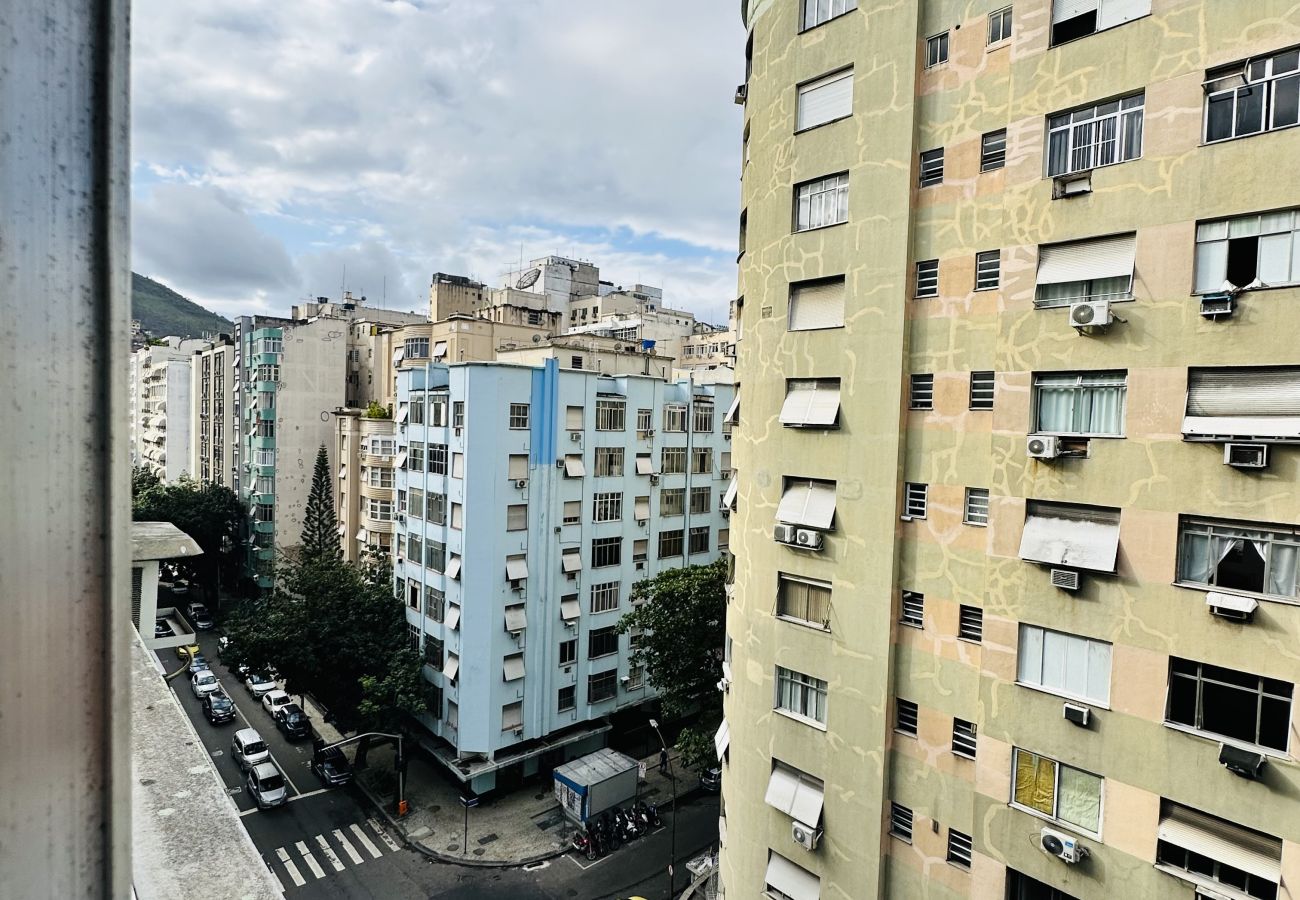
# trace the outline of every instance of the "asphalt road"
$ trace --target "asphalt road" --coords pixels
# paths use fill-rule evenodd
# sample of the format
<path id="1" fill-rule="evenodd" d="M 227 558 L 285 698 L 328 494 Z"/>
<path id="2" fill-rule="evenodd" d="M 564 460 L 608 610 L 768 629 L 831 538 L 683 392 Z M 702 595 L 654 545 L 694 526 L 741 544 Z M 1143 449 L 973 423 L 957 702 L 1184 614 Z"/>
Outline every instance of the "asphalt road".
<path id="1" fill-rule="evenodd" d="M 217 632 L 199 633 L 199 645 L 237 709 L 236 721 L 215 727 L 206 720 L 186 674 L 171 684 L 215 764 L 253 842 L 290 900 L 325 898 L 387 898 L 410 900 L 609 900 L 636 894 L 652 900 L 668 900 L 667 865 L 671 842 L 670 814 L 665 815 L 663 828 L 593 863 L 572 853 L 527 869 L 466 867 L 436 861 L 404 845 L 399 836 L 356 788 L 325 789 L 308 768 L 311 740 L 289 742 L 236 675 L 217 660 Z M 229 752 L 235 730 L 253 726 L 268 744 L 275 762 L 289 781 L 290 800 L 284 807 L 259 812 L 243 787 L 243 774 Z M 718 804 L 716 794 L 686 802 L 677 814 L 677 892 L 689 882 L 685 863 L 716 843 Z M 169 649 L 158 654 L 168 672 L 184 664 Z"/>

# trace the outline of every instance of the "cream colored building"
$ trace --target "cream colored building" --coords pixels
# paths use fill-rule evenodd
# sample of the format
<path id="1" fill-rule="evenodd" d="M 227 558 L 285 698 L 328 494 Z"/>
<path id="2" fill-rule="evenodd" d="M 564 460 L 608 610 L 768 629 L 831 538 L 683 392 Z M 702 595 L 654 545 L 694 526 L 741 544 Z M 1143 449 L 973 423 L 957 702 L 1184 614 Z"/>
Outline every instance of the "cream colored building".
<path id="1" fill-rule="evenodd" d="M 1300 4 L 1270 0 L 1027 0 L 1015 3 L 752 0 L 741 5 L 748 34 L 739 285 L 740 426 L 734 441 L 739 490 L 730 543 L 737 560 L 727 621 L 721 872 L 726 897 L 825 898 L 1193 899 L 1300 898 L 1300 737 L 1294 684 L 1300 679 L 1300 449 L 1300 169 Z"/>
<path id="2" fill-rule="evenodd" d="M 131 398 L 134 463 L 151 471 L 164 481 L 173 482 L 185 475 L 191 475 L 191 429 L 190 408 L 191 355 L 198 349 L 208 346 L 207 342 L 170 337 L 159 344 L 146 346 L 133 353 Z"/>
<path id="3" fill-rule="evenodd" d="M 199 481 L 226 485 L 231 484 L 235 465 L 235 450 L 239 437 L 233 419 L 235 388 L 234 360 L 235 346 L 232 338 L 224 337 L 195 351 L 190 361 L 190 407 L 189 472 Z"/>

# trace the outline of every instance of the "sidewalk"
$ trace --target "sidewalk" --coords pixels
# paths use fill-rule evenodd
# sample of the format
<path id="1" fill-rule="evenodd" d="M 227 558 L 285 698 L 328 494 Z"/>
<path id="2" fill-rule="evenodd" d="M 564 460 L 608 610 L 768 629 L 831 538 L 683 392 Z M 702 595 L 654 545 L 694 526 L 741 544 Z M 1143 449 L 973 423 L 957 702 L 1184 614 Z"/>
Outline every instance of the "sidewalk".
<path id="1" fill-rule="evenodd" d="M 467 814 L 459 801 L 461 793 L 423 753 L 416 753 L 408 765 L 406 791 L 409 813 L 397 820 L 392 785 L 393 747 L 380 747 L 369 751 L 367 769 L 358 776 L 357 783 L 414 848 L 442 861 L 478 866 L 519 866 L 555 857 L 567 851 L 574 826 L 563 815 L 549 782 L 530 783 L 507 795 L 487 799 L 468 811 L 468 853 L 462 845 Z M 640 797 L 663 808 L 672 806 L 673 792 L 670 777 L 658 774 L 658 753 L 646 758 L 647 777 L 640 785 Z M 686 796 L 698 787 L 695 773 L 678 771 L 677 796 Z"/>

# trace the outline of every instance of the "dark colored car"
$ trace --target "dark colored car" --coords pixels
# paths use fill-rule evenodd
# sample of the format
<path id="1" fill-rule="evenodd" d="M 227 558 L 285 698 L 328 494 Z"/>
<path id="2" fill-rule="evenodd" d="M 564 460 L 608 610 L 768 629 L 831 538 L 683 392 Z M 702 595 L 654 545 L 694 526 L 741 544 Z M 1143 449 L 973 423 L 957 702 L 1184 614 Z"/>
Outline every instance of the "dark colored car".
<path id="1" fill-rule="evenodd" d="M 310 735 L 311 731 L 309 719 L 298 704 L 288 703 L 276 710 L 275 714 L 276 724 L 289 740 L 305 738 Z"/>
<path id="2" fill-rule="evenodd" d="M 235 720 L 235 707 L 230 698 L 223 691 L 215 691 L 204 696 L 201 704 L 205 715 L 211 724 L 217 725 Z"/>
<path id="3" fill-rule="evenodd" d="M 155 626 L 155 638 L 163 638 L 173 636 L 174 632 L 170 625 L 163 619 L 156 619 Z"/>
<path id="4" fill-rule="evenodd" d="M 189 611 L 195 627 L 200 630 L 209 630 L 214 627 L 214 621 L 206 605 L 200 602 L 192 602 L 189 607 Z"/>
<path id="5" fill-rule="evenodd" d="M 332 747 L 325 749 L 317 750 L 313 755 L 310 765 L 311 771 L 324 783 L 329 786 L 342 786 L 351 782 L 353 778 L 353 772 L 350 762 L 340 747 Z"/>
<path id="6" fill-rule="evenodd" d="M 711 792 L 716 792 L 720 791 L 722 773 L 720 767 L 711 767 L 701 772 L 699 779 L 700 787 L 706 791 Z"/>

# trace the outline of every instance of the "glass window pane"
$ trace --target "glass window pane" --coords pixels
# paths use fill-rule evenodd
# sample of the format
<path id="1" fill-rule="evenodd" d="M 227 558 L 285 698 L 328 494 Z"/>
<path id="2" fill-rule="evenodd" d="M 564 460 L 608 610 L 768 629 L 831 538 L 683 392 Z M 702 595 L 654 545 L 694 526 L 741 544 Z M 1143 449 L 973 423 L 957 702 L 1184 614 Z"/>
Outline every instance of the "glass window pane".
<path id="1" fill-rule="evenodd" d="M 1016 750 L 1015 766 L 1014 801 L 1019 804 L 1050 816 L 1054 815 L 1056 794 L 1055 783 L 1056 762 L 1021 750 Z"/>
<path id="2" fill-rule="evenodd" d="M 1043 662 L 1042 685 L 1053 690 L 1067 690 L 1067 658 L 1069 650 L 1067 636 L 1054 632 L 1046 632 L 1044 637 L 1043 650 Z"/>
<path id="3" fill-rule="evenodd" d="M 1018 678 L 1026 683 L 1035 684 L 1040 683 L 1042 666 L 1043 644 L 1043 630 L 1023 625 L 1020 630 L 1020 638 L 1018 656 Z"/>
<path id="4" fill-rule="evenodd" d="M 1109 702 L 1109 693 L 1111 658 L 1111 647 L 1107 644 L 1095 641 L 1088 641 L 1088 664 L 1087 689 L 1085 694 L 1088 698 L 1104 703 Z"/>
<path id="5" fill-rule="evenodd" d="M 1225 139 L 1232 136 L 1234 102 L 1235 92 L 1225 92 L 1210 97 L 1207 102 L 1207 110 L 1206 141 L 1213 141 Z"/>
<path id="6" fill-rule="evenodd" d="M 1258 278 L 1266 284 L 1271 285 L 1288 283 L 1290 276 L 1290 253 L 1293 236 L 1289 233 L 1269 234 L 1259 238 L 1258 251 Z"/>
<path id="7" fill-rule="evenodd" d="M 1195 291 L 1202 293 L 1215 292 L 1221 288 L 1226 278 L 1228 244 L 1226 240 L 1199 243 L 1196 248 Z"/>
<path id="8" fill-rule="evenodd" d="M 1237 102 L 1234 120 L 1234 133 L 1238 136 L 1256 133 L 1262 129 L 1263 125 L 1264 102 L 1267 86 L 1257 84 L 1237 89 Z"/>
<path id="9" fill-rule="evenodd" d="M 1099 831 L 1102 782 L 1099 777 L 1068 767 L 1062 766 L 1060 776 L 1057 817 L 1064 821 L 1094 833 Z"/>

